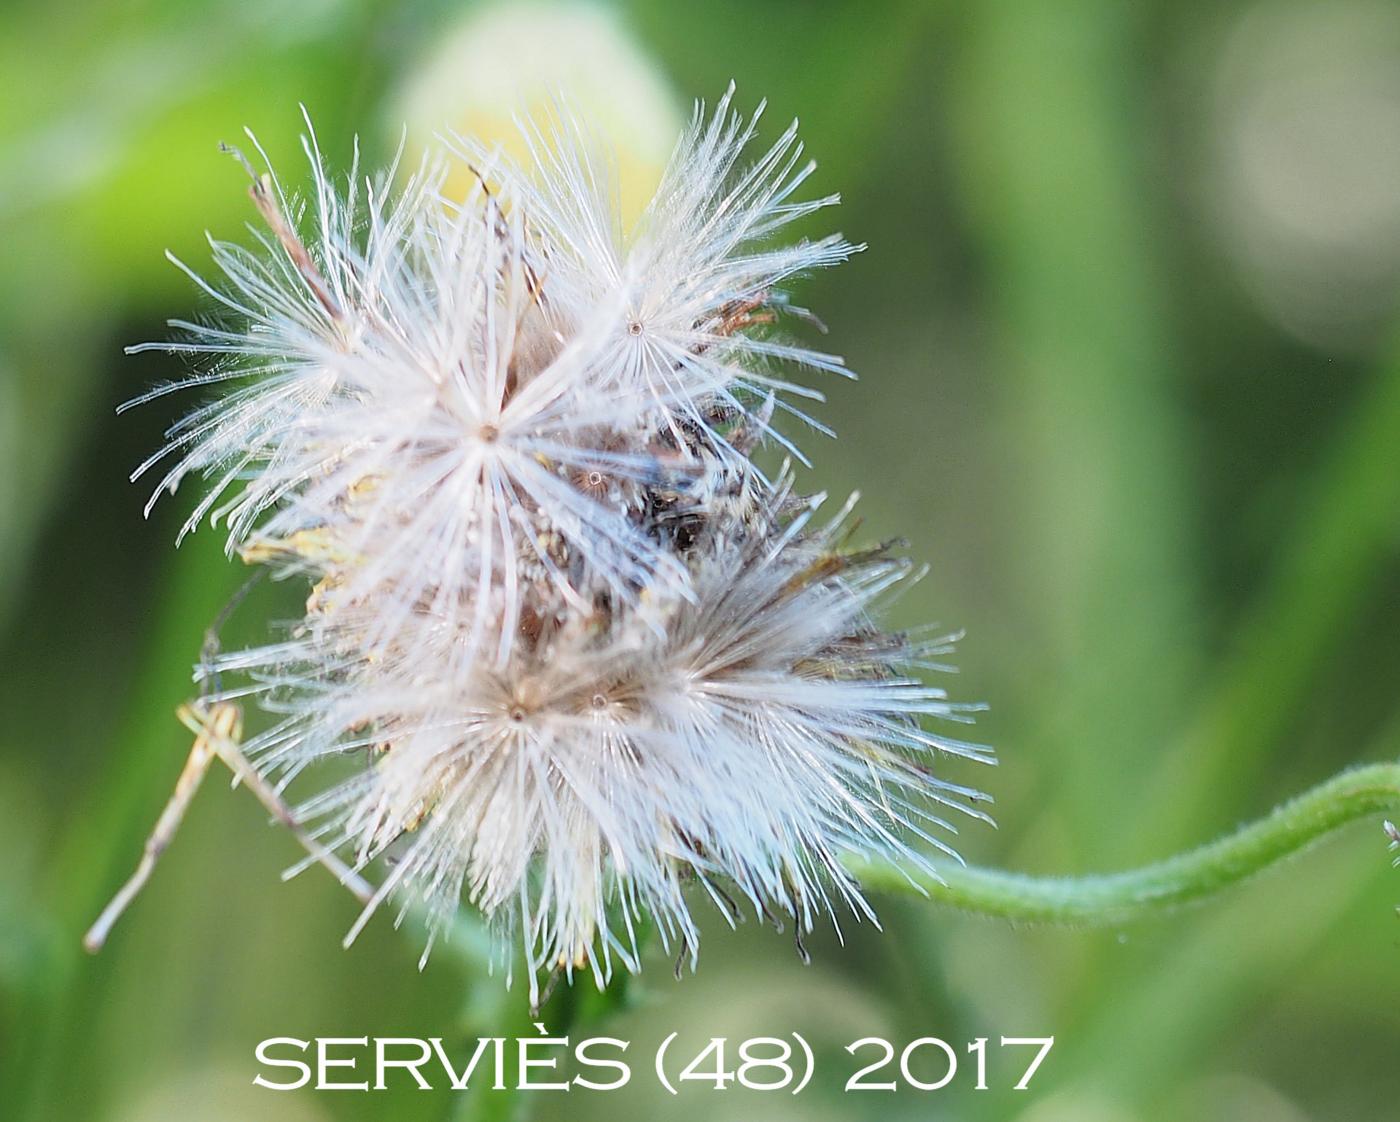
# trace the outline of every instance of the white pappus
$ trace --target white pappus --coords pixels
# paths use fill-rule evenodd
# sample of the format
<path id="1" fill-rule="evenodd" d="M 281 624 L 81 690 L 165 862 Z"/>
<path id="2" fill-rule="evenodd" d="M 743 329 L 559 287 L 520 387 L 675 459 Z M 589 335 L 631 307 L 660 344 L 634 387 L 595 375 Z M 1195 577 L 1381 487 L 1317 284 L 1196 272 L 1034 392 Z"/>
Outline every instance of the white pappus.
<path id="1" fill-rule="evenodd" d="M 523 943 L 532 1000 L 542 972 L 589 968 L 603 985 L 617 964 L 636 970 L 643 923 L 693 963 L 698 941 L 692 903 L 707 896 L 729 917 L 789 915 L 800 934 L 839 904 L 874 917 L 841 857 L 881 857 L 929 872 L 955 812 L 982 817 L 979 793 L 933 774 L 938 752 L 991 761 L 989 750 L 926 730 L 923 718 L 966 720 L 971 711 L 918 679 L 951 644 L 884 631 L 875 624 L 876 604 L 910 569 L 888 546 L 853 547 L 850 506 L 823 524 L 786 469 L 770 479 L 749 458 L 766 441 L 797 451 L 774 417 L 814 393 L 783 375 L 783 366 L 843 372 L 841 359 L 805 348 L 784 333 L 787 282 L 857 250 L 839 236 L 782 242 L 783 227 L 837 200 L 796 198 L 809 173 L 793 126 L 753 157 L 757 120 L 733 113 L 730 90 L 711 114 L 698 108 L 641 220 L 623 231 L 602 145 L 566 107 L 524 129 L 531 157 L 521 165 L 460 137 L 395 188 L 396 167 L 363 182 L 356 164 L 338 187 L 308 132 L 312 190 L 300 204 L 268 173 L 251 187 L 264 224 L 253 249 L 211 240 L 220 282 L 197 281 L 224 312 L 215 325 L 176 321 L 181 341 L 147 345 L 202 357 L 199 372 L 136 400 L 187 386 L 211 387 L 216 394 L 173 427 L 166 447 L 137 472 L 172 459 L 157 494 L 198 473 L 209 483 L 187 525 L 222 520 L 244 560 L 312 581 L 304 619 L 268 646 L 216 656 L 203 666 L 207 705 L 255 696 L 272 719 L 240 749 L 249 774 L 292 802 L 288 815 L 313 856 L 364 887 L 365 908 L 347 943 L 383 902 L 425 907 L 434 932 L 467 900 Z M 446 160 L 468 161 L 476 186 L 465 200 L 442 197 Z"/>

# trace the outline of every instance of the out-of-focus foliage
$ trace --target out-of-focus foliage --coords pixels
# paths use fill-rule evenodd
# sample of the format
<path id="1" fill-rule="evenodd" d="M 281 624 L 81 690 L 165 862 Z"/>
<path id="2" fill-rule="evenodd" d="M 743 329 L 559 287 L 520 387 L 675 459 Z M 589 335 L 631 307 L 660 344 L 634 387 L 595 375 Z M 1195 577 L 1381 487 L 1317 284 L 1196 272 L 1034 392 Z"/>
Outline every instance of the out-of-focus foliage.
<path id="1" fill-rule="evenodd" d="M 199 268 L 204 229 L 234 238 L 251 215 L 240 170 L 215 148 L 252 125 L 286 178 L 300 175 L 298 103 L 307 104 L 330 162 L 347 163 L 356 130 L 371 163 L 438 127 L 505 120 L 465 19 L 494 23 L 489 56 L 505 75 L 586 86 L 643 169 L 681 105 L 738 81 L 741 105 L 770 99 L 770 131 L 799 114 L 821 188 L 842 191 L 841 227 L 870 252 L 801 289 L 863 381 L 825 384 L 839 441 L 814 448 L 813 486 L 861 490 L 870 538 L 904 535 L 932 573 L 898 604 L 901 620 L 967 628 L 955 693 L 993 704 L 979 731 L 1000 749 L 1002 767 L 975 780 L 995 792 L 1001 829 L 964 831 L 968 858 L 1039 873 L 1115 868 L 1204 839 L 1351 762 L 1394 755 L 1400 612 L 1400 324 L 1400 9 L 1389 3 L 1131 4 L 623 0 L 593 15 L 515 4 L 508 15 L 443 1 L 80 0 L 0 8 L 0 847 L 0 1117 L 73 1120 L 446 1118 L 473 1114 L 447 1094 L 271 1095 L 251 1086 L 255 1042 L 271 1035 L 469 1036 L 526 1030 L 517 994 L 444 953 L 419 975 L 415 940 L 376 923 L 349 953 L 338 948 L 354 904 L 320 875 L 278 883 L 295 850 L 244 794 L 210 783 L 149 889 L 98 960 L 81 958 L 77 936 L 134 859 L 187 750 L 171 710 L 185 695 L 203 629 L 241 577 L 207 530 L 173 553 L 184 495 L 141 522 L 144 493 L 124 481 L 184 403 L 170 400 L 117 419 L 115 404 L 173 371 L 168 358 L 119 354 L 199 305 L 194 288 L 161 258 L 167 247 Z M 772 931 L 711 924 L 698 976 L 676 983 L 658 956 L 605 1028 L 642 1044 L 683 1026 L 702 1036 L 805 1032 L 825 1072 L 799 1100 L 725 1098 L 735 1116 L 1088 1120 L 1389 1117 L 1400 1098 L 1396 876 L 1384 864 L 1378 831 L 1358 830 L 1221 902 L 1152 927 L 1105 933 L 1021 930 L 887 900 L 880 934 L 858 924 L 813 938 L 808 969 Z M 1059 1043 L 1028 1094 L 951 1088 L 926 1097 L 842 1095 L 845 1041 L 872 1033 L 899 1038 L 1057 1034 Z M 713 1117 L 712 1091 L 671 1100 L 639 1078 L 621 1093 L 533 1099 L 538 1117 Z M 236 645 L 299 593 L 261 588 L 225 636 Z"/>

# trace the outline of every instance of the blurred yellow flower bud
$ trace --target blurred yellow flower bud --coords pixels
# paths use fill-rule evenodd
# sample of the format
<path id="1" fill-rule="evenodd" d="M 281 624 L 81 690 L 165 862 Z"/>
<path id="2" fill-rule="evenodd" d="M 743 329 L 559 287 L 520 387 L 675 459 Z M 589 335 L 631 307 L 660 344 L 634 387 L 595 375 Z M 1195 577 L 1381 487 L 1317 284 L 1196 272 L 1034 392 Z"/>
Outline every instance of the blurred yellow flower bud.
<path id="1" fill-rule="evenodd" d="M 411 72 L 391 107 L 396 128 L 401 120 L 407 135 L 406 164 L 411 168 L 440 132 L 451 130 L 501 148 L 525 162 L 525 143 L 513 120 L 518 116 L 542 116 L 558 93 L 566 93 L 570 104 L 609 145 L 615 155 L 618 194 L 623 222 L 630 225 L 650 200 L 684 120 L 669 82 L 614 13 L 589 3 L 529 3 L 488 5 L 448 32 L 438 47 Z M 458 165 L 446 185 L 449 193 L 460 198 L 471 186 L 470 170 Z"/>

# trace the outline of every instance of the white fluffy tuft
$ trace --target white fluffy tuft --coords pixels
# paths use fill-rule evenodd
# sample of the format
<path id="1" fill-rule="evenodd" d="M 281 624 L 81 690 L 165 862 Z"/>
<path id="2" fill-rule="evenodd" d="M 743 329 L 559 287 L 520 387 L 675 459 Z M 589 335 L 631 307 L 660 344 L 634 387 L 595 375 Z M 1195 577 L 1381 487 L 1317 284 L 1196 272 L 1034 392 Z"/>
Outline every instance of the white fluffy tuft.
<path id="1" fill-rule="evenodd" d="M 698 891 L 734 913 L 790 914 L 801 932 L 838 900 L 869 915 L 841 855 L 881 855 L 926 869 L 954 810 L 979 816 L 979 795 L 930 773 L 936 751 L 988 760 L 987 750 L 925 731 L 922 717 L 965 719 L 967 711 L 912 675 L 948 641 L 917 642 L 876 628 L 871 608 L 908 570 L 887 548 L 850 549 L 849 508 L 825 527 L 812 523 L 819 500 L 796 497 L 788 472 L 768 480 L 748 457 L 766 439 L 796 451 L 773 417 L 816 393 L 788 380 L 782 367 L 845 372 L 840 358 L 809 350 L 784 335 L 785 283 L 854 252 L 840 236 L 782 243 L 784 227 L 837 201 L 797 197 L 810 172 L 793 126 L 753 157 L 757 121 L 732 112 L 729 91 L 710 115 L 698 110 L 640 222 L 622 230 L 604 148 L 566 106 L 524 129 L 533 158 L 523 168 L 460 137 L 396 190 L 393 175 L 333 185 L 310 131 L 311 195 L 297 204 L 268 173 L 252 189 L 266 225 L 254 249 L 213 241 L 221 282 L 197 281 L 226 314 L 217 326 L 179 322 L 187 337 L 164 348 L 203 357 L 205 367 L 178 386 L 213 386 L 218 394 L 180 421 L 140 474 L 170 459 L 157 494 L 198 473 L 208 485 L 187 526 L 221 520 L 245 561 L 306 573 L 315 584 L 302 622 L 283 640 L 218 660 L 222 697 L 257 695 L 275 721 L 246 746 L 255 767 L 282 786 L 310 784 L 296 815 L 358 870 L 382 866 L 381 885 L 351 936 L 385 898 L 425 903 L 439 925 L 466 899 L 523 937 L 533 995 L 538 970 L 589 966 L 602 984 L 617 963 L 635 970 L 642 917 L 693 959 L 698 938 L 690 903 Z M 466 200 L 447 201 L 440 190 L 451 159 L 467 161 L 477 184 Z"/>

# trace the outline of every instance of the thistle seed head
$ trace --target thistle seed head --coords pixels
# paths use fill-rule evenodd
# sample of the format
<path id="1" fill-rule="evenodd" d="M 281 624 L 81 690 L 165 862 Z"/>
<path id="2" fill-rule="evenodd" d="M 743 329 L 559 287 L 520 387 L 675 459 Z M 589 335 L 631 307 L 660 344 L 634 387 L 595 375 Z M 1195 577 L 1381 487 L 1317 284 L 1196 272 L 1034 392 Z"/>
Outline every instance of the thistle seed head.
<path id="1" fill-rule="evenodd" d="M 255 695 L 272 718 L 244 747 L 261 778 L 302 794 L 293 814 L 304 829 L 378 884 L 351 937 L 383 901 L 425 906 L 437 928 L 466 900 L 522 940 L 533 994 L 538 970 L 590 968 L 601 985 L 617 964 L 636 970 L 638 919 L 648 915 L 665 941 L 695 955 L 695 899 L 792 917 L 800 932 L 838 903 L 871 914 L 841 856 L 882 855 L 927 870 L 956 812 L 980 816 L 977 793 L 933 774 L 939 751 L 987 761 L 988 750 L 925 729 L 924 718 L 965 719 L 968 711 L 916 676 L 951 643 L 885 632 L 875 622 L 877 603 L 910 573 L 889 547 L 853 548 L 850 505 L 826 521 L 785 469 L 770 478 L 749 457 L 764 442 L 801 454 L 776 419 L 817 395 L 783 370 L 846 371 L 839 358 L 807 349 L 788 335 L 787 283 L 856 250 L 839 236 L 782 242 L 782 228 L 837 201 L 798 197 L 810 170 L 793 126 L 754 156 L 757 121 L 732 112 L 729 91 L 711 114 L 698 109 L 643 217 L 622 230 L 601 144 L 567 108 L 524 127 L 531 159 L 521 166 L 460 137 L 395 188 L 396 172 L 333 183 L 308 126 L 311 193 L 296 201 L 270 172 L 254 176 L 252 195 L 264 222 L 253 248 L 213 241 L 220 281 L 195 280 L 228 313 L 216 325 L 176 321 L 186 337 L 159 347 L 198 356 L 202 368 L 174 387 L 213 387 L 215 395 L 175 425 L 165 448 L 137 473 L 169 460 L 157 494 L 201 474 L 207 487 L 184 531 L 207 518 L 227 525 L 230 547 L 250 563 L 305 574 L 313 587 L 298 625 L 264 647 L 224 654 L 205 667 L 213 699 Z M 455 201 L 442 191 L 452 160 L 469 164 L 474 188 Z"/>

